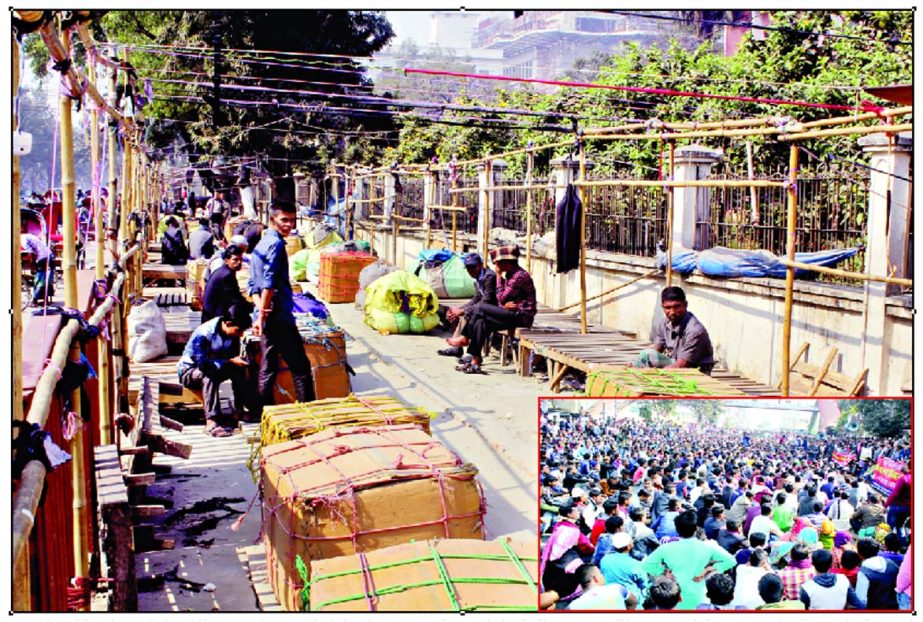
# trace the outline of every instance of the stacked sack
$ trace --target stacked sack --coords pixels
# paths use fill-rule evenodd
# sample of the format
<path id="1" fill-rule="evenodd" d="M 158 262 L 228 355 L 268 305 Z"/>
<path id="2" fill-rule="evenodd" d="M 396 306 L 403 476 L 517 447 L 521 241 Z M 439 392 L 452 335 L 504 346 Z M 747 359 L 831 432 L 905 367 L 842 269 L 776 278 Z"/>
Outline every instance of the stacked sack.
<path id="1" fill-rule="evenodd" d="M 397 270 L 379 278 L 366 288 L 365 321 L 369 326 L 384 334 L 395 333 L 423 333 L 436 327 L 439 323 L 438 312 L 438 298 L 430 285 L 418 277 L 405 271 Z"/>
<path id="2" fill-rule="evenodd" d="M 397 270 L 398 269 L 383 259 L 379 259 L 364 268 L 359 275 L 359 285 L 360 289 L 355 298 L 356 307 L 360 310 L 364 310 L 367 297 L 366 292 L 366 288 L 379 278 Z"/>
<path id="3" fill-rule="evenodd" d="M 438 539 L 482 540 L 485 505 L 475 466 L 463 463 L 454 453 L 429 435 L 429 412 L 403 405 L 394 398 L 350 396 L 344 399 L 271 407 L 264 409 L 260 455 L 260 481 L 264 534 L 270 582 L 280 603 L 288 610 L 307 610 L 314 564 L 342 557 L 363 559 L 368 553 L 393 546 Z M 377 597 L 373 588 L 363 587 L 363 597 L 343 606 L 348 609 Z M 426 599 L 416 603 L 404 599 L 405 609 L 429 610 Z M 325 570 L 323 578 L 328 581 L 332 575 Z"/>
<path id="4" fill-rule="evenodd" d="M 468 274 L 461 257 L 448 250 L 421 250 L 418 256 L 418 264 L 413 273 L 423 279 L 432 287 L 438 298 L 470 298 L 475 295 L 476 287 L 475 281 Z"/>

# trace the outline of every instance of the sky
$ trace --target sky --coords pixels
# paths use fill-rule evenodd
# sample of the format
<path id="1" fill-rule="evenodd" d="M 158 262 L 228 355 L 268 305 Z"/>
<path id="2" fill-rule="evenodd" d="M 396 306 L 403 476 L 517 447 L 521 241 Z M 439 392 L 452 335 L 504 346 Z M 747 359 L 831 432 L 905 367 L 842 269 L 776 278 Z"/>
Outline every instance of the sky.
<path id="1" fill-rule="evenodd" d="M 430 22 L 429 20 L 431 12 L 423 10 L 406 10 L 402 11 L 386 11 L 385 15 L 392 25 L 396 35 L 393 43 L 399 44 L 408 39 L 412 39 L 419 45 L 425 45 L 429 42 Z"/>

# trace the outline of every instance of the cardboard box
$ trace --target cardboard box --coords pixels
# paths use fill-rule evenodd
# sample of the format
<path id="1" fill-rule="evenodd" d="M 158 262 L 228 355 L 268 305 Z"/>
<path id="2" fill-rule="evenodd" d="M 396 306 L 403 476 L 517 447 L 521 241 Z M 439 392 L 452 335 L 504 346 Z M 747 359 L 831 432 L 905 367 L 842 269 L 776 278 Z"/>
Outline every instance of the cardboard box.
<path id="1" fill-rule="evenodd" d="M 538 557 L 535 542 L 502 540 L 486 541 L 456 539 L 418 542 L 389 547 L 366 553 L 363 559 L 355 555 L 312 561 L 310 567 L 311 584 L 306 593 L 308 611 L 415 611 L 438 612 L 479 611 L 536 611 L 538 595 Z"/>
<path id="2" fill-rule="evenodd" d="M 375 262 L 376 258 L 369 253 L 351 252 L 321 253 L 318 291 L 320 298 L 329 303 L 354 302 L 357 294 L 360 290 L 359 279 L 360 272 L 367 266 Z"/>
<path id="3" fill-rule="evenodd" d="M 351 391 L 351 384 L 346 367 L 347 361 L 345 334 L 341 329 L 329 326 L 318 320 L 310 326 L 298 325 L 304 344 L 304 350 L 311 366 L 315 396 L 316 399 L 341 398 L 348 396 Z M 284 360 L 280 356 L 279 363 L 279 370 L 274 388 L 275 404 L 289 404 L 297 402 L 290 371 Z M 249 357 L 259 365 L 262 357 L 259 341 L 248 334 L 245 341 Z"/>
<path id="4" fill-rule="evenodd" d="M 406 405 L 396 398 L 385 396 L 362 396 L 350 395 L 345 398 L 332 398 L 311 402 L 269 406 L 264 408 L 261 429 L 261 442 L 264 446 L 300 438 L 332 428 L 410 424 L 419 425 L 426 433 L 430 434 L 430 419 L 436 415 L 421 408 Z"/>
<path id="5" fill-rule="evenodd" d="M 485 505 L 474 465 L 463 464 L 456 455 L 415 425 L 331 429 L 300 439 L 261 448 L 262 511 L 270 581 L 281 605 L 290 610 L 300 609 L 303 581 L 295 565 L 298 556 L 308 568 L 311 561 L 360 553 L 417 540 L 441 538 L 482 539 Z"/>
<path id="6" fill-rule="evenodd" d="M 205 283 L 204 274 L 208 263 L 204 260 L 189 260 L 186 266 L 187 270 L 186 287 L 187 299 L 189 306 L 194 310 L 199 312 L 202 308 L 202 301 Z"/>

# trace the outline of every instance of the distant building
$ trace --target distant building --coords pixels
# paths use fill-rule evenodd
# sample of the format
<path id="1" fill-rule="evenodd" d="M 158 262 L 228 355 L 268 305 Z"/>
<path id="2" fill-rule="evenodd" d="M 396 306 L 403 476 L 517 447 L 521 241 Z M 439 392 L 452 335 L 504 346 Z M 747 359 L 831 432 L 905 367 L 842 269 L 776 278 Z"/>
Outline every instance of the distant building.
<path id="1" fill-rule="evenodd" d="M 725 56 L 733 56 L 738 50 L 746 34 L 750 34 L 754 40 L 761 41 L 766 38 L 768 31 L 758 28 L 750 28 L 751 23 L 758 26 L 769 26 L 771 22 L 770 16 L 767 12 L 759 11 L 736 11 L 734 17 L 734 22 L 741 22 L 746 25 L 724 26 L 724 37 L 723 52 Z"/>
<path id="2" fill-rule="evenodd" d="M 485 12 L 475 32 L 472 47 L 501 50 L 503 54 L 502 75 L 525 78 L 555 78 L 574 68 L 574 61 L 580 58 L 587 58 L 598 52 L 609 54 L 617 53 L 625 44 L 632 42 L 644 45 L 666 42 L 671 35 L 679 35 L 673 23 L 633 16 L 616 15 L 603 11 L 524 11 L 518 18 L 510 11 Z"/>
<path id="3" fill-rule="evenodd" d="M 816 431 L 818 418 L 820 411 L 817 400 L 791 399 L 770 400 L 766 399 L 751 399 L 749 400 L 728 400 L 724 402 L 724 411 L 723 415 L 724 425 L 729 428 L 762 431 Z"/>

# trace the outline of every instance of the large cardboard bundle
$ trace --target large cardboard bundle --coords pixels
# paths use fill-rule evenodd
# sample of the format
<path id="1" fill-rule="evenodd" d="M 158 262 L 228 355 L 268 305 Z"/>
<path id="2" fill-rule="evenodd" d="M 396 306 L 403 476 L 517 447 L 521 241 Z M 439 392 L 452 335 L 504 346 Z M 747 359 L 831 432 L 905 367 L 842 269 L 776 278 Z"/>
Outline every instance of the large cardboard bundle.
<path id="1" fill-rule="evenodd" d="M 485 506 L 474 465 L 463 464 L 458 457 L 415 425 L 331 429 L 300 439 L 261 448 L 262 511 L 270 581 L 280 603 L 289 610 L 300 610 L 303 580 L 295 565 L 298 556 L 307 564 L 320 559 L 364 553 L 389 546 L 433 538 L 483 539 L 483 517 Z"/>
<path id="2" fill-rule="evenodd" d="M 187 263 L 187 277 L 185 282 L 188 304 L 194 310 L 199 312 L 202 308 L 202 300 L 204 292 L 205 281 L 204 276 L 207 265 L 207 261 L 202 258 L 197 260 L 189 260 Z"/>
<path id="3" fill-rule="evenodd" d="M 315 396 L 316 399 L 339 398 L 348 396 L 352 390 L 347 369 L 347 356 L 344 331 L 336 326 L 331 326 L 324 320 L 311 315 L 295 314 L 297 326 L 303 341 L 305 353 L 311 366 Z M 279 370 L 273 392 L 276 404 L 288 404 L 296 402 L 296 398 L 290 370 L 284 360 L 280 356 L 279 363 Z M 259 365 L 262 356 L 258 339 L 248 332 L 244 339 L 249 356 Z"/>
<path id="4" fill-rule="evenodd" d="M 396 398 L 385 396 L 358 396 L 352 394 L 345 398 L 334 398 L 305 403 L 297 403 L 264 407 L 261 429 L 261 444 L 265 446 L 300 438 L 332 428 L 385 425 L 415 424 L 430 433 L 430 419 L 436 415 L 421 408 L 406 405 Z"/>
<path id="5" fill-rule="evenodd" d="M 346 251 L 348 252 L 322 253 L 320 257 L 319 294 L 322 299 L 329 303 L 353 302 L 360 289 L 359 276 L 363 269 L 376 261 L 375 257 L 367 253 Z"/>
<path id="6" fill-rule="evenodd" d="M 462 540 L 461 539 L 418 542 L 394 546 L 369 552 L 362 557 L 355 555 L 312 561 L 310 565 L 311 582 L 304 592 L 305 609 L 309 611 L 425 611 L 429 612 L 462 611 L 537 611 L 538 560 L 535 542 L 498 540 L 494 541 Z"/>

